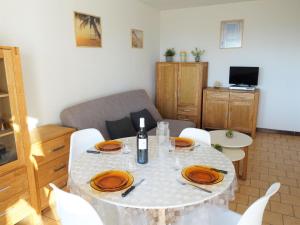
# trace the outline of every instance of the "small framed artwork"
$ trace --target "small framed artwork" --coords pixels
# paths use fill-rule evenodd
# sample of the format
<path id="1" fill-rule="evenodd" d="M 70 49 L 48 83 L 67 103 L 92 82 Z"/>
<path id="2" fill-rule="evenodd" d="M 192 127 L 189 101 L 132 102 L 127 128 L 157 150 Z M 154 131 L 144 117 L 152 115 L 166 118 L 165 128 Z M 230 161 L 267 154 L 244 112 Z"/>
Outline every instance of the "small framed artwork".
<path id="1" fill-rule="evenodd" d="M 144 39 L 143 31 L 142 30 L 132 29 L 131 32 L 131 36 L 132 48 L 143 48 L 144 43 L 142 42 L 144 42 L 143 38 Z"/>
<path id="2" fill-rule="evenodd" d="M 102 47 L 102 37 L 101 22 L 101 18 L 99 17 L 86 14 L 77 12 L 74 12 L 75 35 L 76 41 L 76 45 L 79 47 Z"/>
<path id="3" fill-rule="evenodd" d="M 234 48 L 240 48 L 242 47 L 243 33 L 244 21 L 242 20 L 232 20 L 230 21 L 221 21 L 221 28 L 220 47 L 221 49 Z"/>

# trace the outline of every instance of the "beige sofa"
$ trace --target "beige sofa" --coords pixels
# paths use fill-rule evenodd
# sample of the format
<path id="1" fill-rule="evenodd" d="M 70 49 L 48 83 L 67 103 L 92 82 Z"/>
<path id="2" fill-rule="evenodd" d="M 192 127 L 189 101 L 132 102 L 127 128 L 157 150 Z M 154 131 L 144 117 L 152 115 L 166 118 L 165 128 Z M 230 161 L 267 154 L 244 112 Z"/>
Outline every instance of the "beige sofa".
<path id="1" fill-rule="evenodd" d="M 85 102 L 68 108 L 62 111 L 60 116 L 63 126 L 73 127 L 78 129 L 95 128 L 99 130 L 105 139 L 109 139 L 109 135 L 104 122 L 108 120 L 111 121 L 120 119 L 126 116 L 129 116 L 130 112 L 134 112 L 139 111 L 146 108 L 151 114 L 156 121 L 160 121 L 164 120 L 169 122 L 170 130 L 170 134 L 173 136 L 178 136 L 183 129 L 189 127 L 195 127 L 194 123 L 189 121 L 185 121 L 164 119 L 162 117 L 145 91 L 146 90 L 135 90 L 112 95 Z M 148 135 L 155 135 L 155 128 L 149 131 L 148 130 Z"/>

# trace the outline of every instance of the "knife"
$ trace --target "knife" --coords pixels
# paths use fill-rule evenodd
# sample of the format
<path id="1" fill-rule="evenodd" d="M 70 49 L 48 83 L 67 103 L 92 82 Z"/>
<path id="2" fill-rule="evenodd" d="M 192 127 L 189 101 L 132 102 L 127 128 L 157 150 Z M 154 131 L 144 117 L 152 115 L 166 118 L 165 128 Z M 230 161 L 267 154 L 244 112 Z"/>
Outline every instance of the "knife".
<path id="1" fill-rule="evenodd" d="M 228 171 L 223 170 L 214 168 L 211 168 L 211 170 L 225 174 L 228 174 Z"/>
<path id="2" fill-rule="evenodd" d="M 85 151 L 88 153 L 96 154 L 100 154 L 100 151 L 90 150 Z"/>
<path id="3" fill-rule="evenodd" d="M 139 181 L 139 182 L 132 186 L 124 192 L 122 193 L 122 197 L 125 197 L 138 186 L 143 183 L 145 179 L 144 178 Z"/>

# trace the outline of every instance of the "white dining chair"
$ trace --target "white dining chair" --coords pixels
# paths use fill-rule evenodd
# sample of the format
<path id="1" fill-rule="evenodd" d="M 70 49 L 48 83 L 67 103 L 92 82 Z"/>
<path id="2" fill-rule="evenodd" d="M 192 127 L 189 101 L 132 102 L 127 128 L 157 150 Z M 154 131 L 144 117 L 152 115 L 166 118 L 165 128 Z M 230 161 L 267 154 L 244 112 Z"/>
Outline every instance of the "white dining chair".
<path id="1" fill-rule="evenodd" d="M 210 133 L 208 131 L 196 128 L 186 128 L 184 129 L 183 129 L 179 136 L 182 137 L 184 137 L 191 138 L 206 144 L 210 146 L 211 144 L 211 140 Z"/>
<path id="2" fill-rule="evenodd" d="M 93 225 L 104 225 L 98 214 L 95 210 L 87 201 L 76 195 L 69 193 L 63 191 L 51 183 L 50 185 L 54 194 L 55 204 L 55 209 L 62 225 L 80 225 L 84 224 Z"/>
<path id="3" fill-rule="evenodd" d="M 88 149 L 89 148 L 93 146 L 98 142 L 104 141 L 104 139 L 102 135 L 97 129 L 93 128 L 89 128 L 87 129 L 79 130 L 73 133 L 72 132 L 70 143 L 70 151 L 68 169 L 69 174 L 70 174 L 71 166 L 73 161 L 77 159 L 80 155 L 82 153 Z"/>
<path id="4" fill-rule="evenodd" d="M 205 220 L 208 220 L 210 225 L 262 225 L 263 216 L 265 208 L 270 198 L 278 191 L 280 187 L 280 183 L 273 183 L 267 191 L 265 195 L 257 200 L 245 211 L 243 215 L 227 209 L 220 207 L 214 205 L 208 204 L 197 210 L 192 211 L 185 215 L 177 224 L 192 225 L 200 225 L 201 218 L 205 218 Z"/>

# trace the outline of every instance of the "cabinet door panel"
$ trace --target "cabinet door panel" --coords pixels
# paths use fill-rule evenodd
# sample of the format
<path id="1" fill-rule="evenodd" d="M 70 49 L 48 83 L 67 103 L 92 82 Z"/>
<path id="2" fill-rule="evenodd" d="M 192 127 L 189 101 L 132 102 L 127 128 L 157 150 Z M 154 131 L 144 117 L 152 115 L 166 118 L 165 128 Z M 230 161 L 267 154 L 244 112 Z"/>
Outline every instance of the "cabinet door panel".
<path id="1" fill-rule="evenodd" d="M 158 110 L 162 116 L 163 118 L 176 119 L 177 115 L 177 80 L 178 68 L 178 64 L 172 63 L 158 63 L 157 66 L 156 89 L 156 105 Z"/>
<path id="2" fill-rule="evenodd" d="M 198 106 L 200 103 L 199 98 L 201 97 L 198 90 L 202 90 L 202 86 L 200 83 L 200 72 L 199 65 L 195 64 L 181 64 L 178 76 L 178 105 L 181 106 Z"/>
<path id="3" fill-rule="evenodd" d="M 207 99 L 204 110 L 204 127 L 208 128 L 212 128 L 219 129 L 227 128 L 228 107 L 228 101 L 208 100 Z"/>
<path id="4" fill-rule="evenodd" d="M 18 104 L 17 97 L 17 93 L 15 75 L 15 69 L 14 65 L 13 56 L 11 50 L 2 50 L 3 58 L 0 58 L 0 124 L 1 129 L 0 134 L 0 139 L 1 147 L 5 150 L 0 153 L 0 164 L 2 172 L 8 168 L 12 168 L 20 163 L 23 159 L 21 152 L 23 148 L 21 141 L 21 132 L 20 116 L 18 112 L 18 107 L 22 107 Z"/>
<path id="5" fill-rule="evenodd" d="M 252 128 L 252 124 L 254 113 L 253 101 L 231 101 L 229 105 L 229 113 L 228 126 L 230 129 L 237 130 L 244 132 L 251 132 Z"/>

